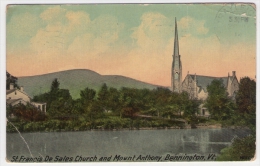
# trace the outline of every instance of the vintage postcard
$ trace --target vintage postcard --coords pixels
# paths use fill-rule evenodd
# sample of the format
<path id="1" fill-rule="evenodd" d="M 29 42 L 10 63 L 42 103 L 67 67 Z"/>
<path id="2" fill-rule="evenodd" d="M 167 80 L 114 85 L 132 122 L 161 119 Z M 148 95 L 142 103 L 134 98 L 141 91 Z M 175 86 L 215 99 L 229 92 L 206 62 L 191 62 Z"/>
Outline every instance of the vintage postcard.
<path id="1" fill-rule="evenodd" d="M 127 162 L 188 162 L 251 161 L 256 160 L 256 18 L 256 5 L 252 3 L 203 3 L 175 4 L 56 4 L 49 5 L 41 4 L 11 4 L 6 6 L 6 163 L 38 163 Z"/>

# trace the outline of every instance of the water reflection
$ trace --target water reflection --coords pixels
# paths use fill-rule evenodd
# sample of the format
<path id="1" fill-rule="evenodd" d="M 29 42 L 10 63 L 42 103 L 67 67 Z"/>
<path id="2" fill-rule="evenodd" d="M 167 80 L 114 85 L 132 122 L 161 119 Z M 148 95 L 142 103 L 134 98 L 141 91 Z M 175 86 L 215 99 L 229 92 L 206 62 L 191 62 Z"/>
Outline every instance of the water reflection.
<path id="1" fill-rule="evenodd" d="M 221 149 L 229 145 L 234 136 L 243 137 L 250 133 L 246 130 L 218 129 L 181 129 L 179 130 L 151 130 L 117 131 L 95 131 L 73 132 L 62 132 L 40 133 L 22 133 L 29 146 L 33 156 L 65 156 L 65 155 L 74 157 L 78 155 L 87 156 L 109 156 L 118 154 L 123 155 L 163 155 L 168 153 L 175 154 L 184 153 L 189 154 L 193 154 L 195 153 L 200 154 L 219 153 Z M 31 156 L 26 146 L 17 133 L 7 133 L 7 158 L 10 159 L 14 156 Z"/>

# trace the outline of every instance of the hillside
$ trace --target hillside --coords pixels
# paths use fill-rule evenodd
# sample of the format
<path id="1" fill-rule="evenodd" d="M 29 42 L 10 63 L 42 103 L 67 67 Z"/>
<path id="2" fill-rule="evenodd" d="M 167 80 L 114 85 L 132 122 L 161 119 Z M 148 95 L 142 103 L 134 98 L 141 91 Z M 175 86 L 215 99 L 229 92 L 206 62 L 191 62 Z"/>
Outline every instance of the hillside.
<path id="1" fill-rule="evenodd" d="M 74 70 L 70 70 L 52 73 L 42 75 L 32 76 L 18 77 L 18 86 L 24 86 L 24 90 L 32 97 L 39 94 L 44 93 L 49 91 L 52 82 L 56 77 L 60 83 L 60 88 L 65 89 L 69 89 L 71 96 L 75 99 L 80 97 L 80 90 L 86 89 L 86 87 L 94 89 L 98 91 L 104 82 L 110 87 L 113 87 L 118 89 L 122 87 L 138 88 L 139 89 L 144 88 L 153 89 L 159 86 L 146 83 L 130 78 L 122 76 L 116 75 L 101 75 L 93 71 L 85 69 L 76 69 Z"/>

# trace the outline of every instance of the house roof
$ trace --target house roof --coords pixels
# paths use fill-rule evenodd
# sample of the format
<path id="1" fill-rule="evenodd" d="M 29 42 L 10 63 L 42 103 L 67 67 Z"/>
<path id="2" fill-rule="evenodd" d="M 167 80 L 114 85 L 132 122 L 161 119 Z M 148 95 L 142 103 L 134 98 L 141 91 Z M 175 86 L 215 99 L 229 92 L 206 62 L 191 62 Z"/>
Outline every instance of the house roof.
<path id="1" fill-rule="evenodd" d="M 9 90 L 6 90 L 6 95 L 7 95 L 15 91 L 17 89 L 13 89 Z"/>
<path id="2" fill-rule="evenodd" d="M 224 86 L 226 87 L 227 85 L 228 77 L 214 77 L 208 76 L 196 75 L 197 85 L 197 86 L 201 88 L 206 92 L 207 90 L 207 86 L 211 84 L 211 82 L 215 79 L 219 80 L 222 79 L 223 81 Z M 195 75 L 190 75 L 193 80 L 195 79 Z"/>
<path id="3" fill-rule="evenodd" d="M 24 91 L 22 91 L 18 89 L 14 88 L 15 89 L 7 90 L 6 91 L 6 95 L 7 95 L 14 92 L 14 91 L 18 91 L 24 94 L 30 98 L 32 98 Z"/>
<path id="4" fill-rule="evenodd" d="M 6 103 L 8 104 L 11 104 L 17 101 L 22 100 L 22 98 L 18 98 L 20 99 L 6 99 Z"/>

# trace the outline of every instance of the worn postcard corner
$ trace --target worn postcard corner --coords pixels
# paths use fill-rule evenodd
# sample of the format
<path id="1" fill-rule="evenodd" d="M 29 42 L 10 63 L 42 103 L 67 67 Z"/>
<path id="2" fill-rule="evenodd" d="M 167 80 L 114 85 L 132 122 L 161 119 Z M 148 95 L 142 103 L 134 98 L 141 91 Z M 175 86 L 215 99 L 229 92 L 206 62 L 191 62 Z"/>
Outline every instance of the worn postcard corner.
<path id="1" fill-rule="evenodd" d="M 208 3 L 172 4 L 92 4 L 10 5 L 6 7 L 6 163 L 74 163 L 109 162 L 192 162 L 249 161 L 256 160 L 256 5 L 252 3 Z"/>

